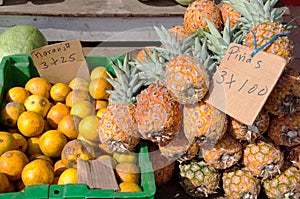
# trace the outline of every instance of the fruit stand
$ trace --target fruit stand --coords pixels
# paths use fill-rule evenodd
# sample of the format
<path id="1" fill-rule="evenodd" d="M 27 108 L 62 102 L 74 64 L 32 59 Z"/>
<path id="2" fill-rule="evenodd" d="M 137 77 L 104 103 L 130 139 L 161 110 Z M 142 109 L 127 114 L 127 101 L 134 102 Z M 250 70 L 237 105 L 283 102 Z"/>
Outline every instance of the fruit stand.
<path id="1" fill-rule="evenodd" d="M 207 16 L 206 29 L 199 29 L 187 24 L 184 31 L 177 27 L 188 21 L 192 24 L 202 17 L 192 18 L 194 11 L 190 11 L 191 18 L 183 16 L 188 9 L 174 0 L 147 0 L 79 1 L 61 0 L 41 1 L 5 0 L 0 7 L 0 33 L 16 25 L 28 25 L 38 28 L 33 31 L 40 42 L 30 41 L 31 52 L 5 56 L 0 65 L 0 102 L 1 108 L 0 123 L 0 145 L 0 185 L 0 194 L 7 192 L 8 199 L 17 198 L 133 198 L 169 198 L 188 199 L 193 198 L 226 199 L 246 197 L 264 199 L 275 198 L 283 192 L 272 185 L 286 177 L 284 197 L 294 199 L 300 196 L 299 145 L 299 127 L 300 97 L 299 82 L 300 65 L 299 26 L 286 33 L 274 24 L 274 36 L 268 40 L 270 47 L 277 38 L 285 38 L 275 45 L 284 45 L 283 53 L 278 53 L 278 46 L 264 53 L 259 32 L 241 36 L 253 24 L 245 19 L 238 34 L 229 22 L 220 24 Z M 282 24 L 299 25 L 300 8 L 291 1 L 279 1 L 275 6 L 277 12 L 284 11 Z M 242 115 L 252 115 L 241 118 L 238 104 L 255 103 L 238 92 L 246 91 L 247 96 L 255 92 L 261 97 L 267 89 L 258 87 L 262 83 L 276 88 L 265 101 L 257 103 L 260 108 L 250 106 Z M 234 103 L 217 102 L 212 90 L 222 83 L 229 88 L 224 96 Z M 266 59 L 275 69 L 262 70 L 263 75 L 245 70 L 247 64 L 259 69 Z M 11 155 L 21 166 L 12 174 L 8 163 Z M 236 81 L 241 84 L 233 98 L 226 96 Z M 212 10 L 228 2 L 235 2 L 239 0 L 215 0 Z M 9 42 L 3 42 L 0 37 L 0 44 L 11 51 Z M 240 6 L 240 10 L 245 15 L 252 12 Z M 242 78 L 233 79 L 235 74 L 243 74 Z M 269 11 L 261 7 L 257 11 L 265 13 Z M 232 65 L 232 70 L 226 70 L 225 64 Z M 15 37 L 22 43 L 22 33 Z M 253 79 L 257 84 L 247 87 Z M 197 85 L 185 83 L 198 80 Z M 267 74 L 273 77 L 262 81 Z M 230 79 L 226 79 L 229 72 L 233 72 Z M 246 75 L 251 77 L 240 83 Z M 239 5 L 249 5 L 246 0 Z M 285 86 L 291 89 L 283 92 Z M 217 72 L 218 65 L 223 70 Z M 276 19 L 271 13 L 269 18 Z M 222 58 L 227 56 L 228 63 Z M 226 51 L 230 48 L 238 51 Z M 180 90 L 180 86 L 189 88 Z M 235 62 L 241 63 L 240 68 Z M 40 172 L 33 168 L 40 168 Z M 178 28 L 171 31 L 174 26 Z"/>

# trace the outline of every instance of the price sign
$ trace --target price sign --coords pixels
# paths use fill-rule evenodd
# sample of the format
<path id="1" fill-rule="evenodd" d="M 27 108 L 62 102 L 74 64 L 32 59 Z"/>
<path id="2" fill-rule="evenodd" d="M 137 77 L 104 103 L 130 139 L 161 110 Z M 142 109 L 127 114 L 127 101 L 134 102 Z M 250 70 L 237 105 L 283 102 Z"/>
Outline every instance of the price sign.
<path id="1" fill-rule="evenodd" d="M 67 83 L 76 76 L 87 76 L 88 69 L 87 66 L 80 41 L 78 40 L 71 40 L 69 41 L 63 42 L 45 46 L 34 50 L 30 52 L 31 56 L 36 67 L 39 72 L 40 76 L 45 78 L 52 83 L 60 82 Z M 79 69 L 81 71 L 79 74 Z"/>
<path id="2" fill-rule="evenodd" d="M 232 43 L 229 47 L 221 63 L 213 77 L 213 79 L 210 91 L 205 100 L 208 103 L 243 123 L 248 125 L 252 125 L 257 116 L 282 73 L 286 64 L 285 59 L 275 55 L 260 51 L 255 56 L 251 56 L 253 49 L 237 44 Z"/>

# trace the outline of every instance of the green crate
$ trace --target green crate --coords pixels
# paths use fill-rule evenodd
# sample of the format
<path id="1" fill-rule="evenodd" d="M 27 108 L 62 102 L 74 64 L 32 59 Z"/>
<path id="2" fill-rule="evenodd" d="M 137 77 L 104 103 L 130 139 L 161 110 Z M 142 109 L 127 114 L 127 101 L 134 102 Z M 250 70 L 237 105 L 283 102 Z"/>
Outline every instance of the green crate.
<path id="1" fill-rule="evenodd" d="M 115 199 L 120 198 L 145 199 L 153 199 L 156 189 L 154 175 L 151 160 L 150 162 L 147 144 L 141 141 L 138 148 L 139 157 L 138 160 L 141 173 L 141 186 L 143 190 L 142 192 L 118 192 L 111 190 L 89 189 L 86 184 L 53 185 L 43 185 L 27 186 L 24 190 L 24 192 L 13 192 L 0 194 L 0 198 L 11 199 L 44 199 L 48 198 L 53 199 L 80 199 L 113 198 Z M 5 95 L 10 88 L 16 86 L 24 86 L 27 81 L 31 78 L 39 76 L 39 74 L 34 65 L 30 55 L 24 54 L 26 55 L 17 55 L 4 57 L 0 65 L 0 103 L 2 107 L 5 103 Z M 116 57 L 86 56 L 87 63 L 90 69 L 100 65 L 107 67 L 109 71 L 113 72 L 109 64 L 110 59 L 114 60 Z M 122 60 L 122 56 L 117 58 Z"/>

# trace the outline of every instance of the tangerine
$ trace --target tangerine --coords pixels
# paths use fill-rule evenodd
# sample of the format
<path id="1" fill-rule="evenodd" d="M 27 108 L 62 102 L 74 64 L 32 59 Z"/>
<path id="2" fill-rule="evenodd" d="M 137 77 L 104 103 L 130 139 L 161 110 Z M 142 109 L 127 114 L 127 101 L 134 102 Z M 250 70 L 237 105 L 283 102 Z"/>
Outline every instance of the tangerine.
<path id="1" fill-rule="evenodd" d="M 50 127 L 56 129 L 60 120 L 65 116 L 69 115 L 70 113 L 70 108 L 64 104 L 60 103 L 58 103 L 51 107 L 47 115 L 47 121 Z"/>
<path id="2" fill-rule="evenodd" d="M 27 151 L 28 145 L 26 138 L 21 134 L 19 133 L 12 133 L 12 136 L 16 139 L 17 143 L 17 148 L 15 148 L 25 153 Z"/>
<path id="3" fill-rule="evenodd" d="M 39 135 L 43 132 L 44 128 L 44 122 L 43 117 L 39 114 L 35 112 L 31 111 L 24 111 L 19 117 L 17 121 L 17 125 L 19 130 L 23 135 L 27 137 L 31 137 Z"/>
<path id="4" fill-rule="evenodd" d="M 77 138 L 79 133 L 78 132 L 78 126 L 81 119 L 81 118 L 77 117 L 79 116 L 73 115 L 69 115 L 65 116 L 59 121 L 58 125 L 57 130 L 61 132 L 70 140 L 76 139 Z"/>
<path id="5" fill-rule="evenodd" d="M 1 155 L 6 152 L 10 150 L 13 150 L 18 148 L 18 144 L 17 141 L 12 134 L 8 132 L 0 131 L 0 155 Z"/>
<path id="6" fill-rule="evenodd" d="M 50 94 L 51 84 L 49 81 L 44 78 L 40 77 L 36 77 L 31 79 L 25 84 L 25 89 L 28 91 L 32 94 L 33 94 L 45 97 L 49 99 L 50 98 Z"/>
<path id="7" fill-rule="evenodd" d="M 89 92 L 92 97 L 97 100 L 98 99 L 108 99 L 109 95 L 106 91 L 108 90 L 112 90 L 113 88 L 112 86 L 106 79 L 102 78 L 98 78 L 91 80 L 91 81 L 89 85 Z"/>
<path id="8" fill-rule="evenodd" d="M 53 85 L 50 90 L 50 96 L 54 101 L 59 102 L 63 102 L 65 101 L 67 96 L 71 90 L 71 89 L 67 84 L 61 83 L 57 83 Z"/>
<path id="9" fill-rule="evenodd" d="M 44 154 L 49 157 L 53 157 L 52 158 L 60 156 L 63 149 L 67 142 L 67 139 L 64 135 L 64 134 L 57 130 L 48 130 L 41 135 L 39 139 L 39 145 L 42 152 Z"/>
<path id="10" fill-rule="evenodd" d="M 24 112 L 25 112 L 25 108 L 23 104 L 18 102 L 9 102 L 2 108 L 1 113 L 1 123 L 8 127 L 16 127 L 17 125 L 17 121 L 20 115 Z"/>
<path id="11" fill-rule="evenodd" d="M 60 176 L 57 184 L 76 184 L 78 183 L 77 170 L 76 168 L 67 168 L 66 170 L 62 172 Z"/>
<path id="12" fill-rule="evenodd" d="M 24 105 L 27 111 L 31 111 L 35 112 L 39 114 L 44 118 L 47 114 L 51 106 L 51 105 L 48 99 L 45 97 L 37 95 L 31 95 L 25 100 Z"/>
<path id="13" fill-rule="evenodd" d="M 14 88 L 9 89 L 7 93 L 6 98 L 7 102 L 13 102 L 24 103 L 26 99 L 30 94 L 25 88 L 21 87 L 12 87 Z"/>

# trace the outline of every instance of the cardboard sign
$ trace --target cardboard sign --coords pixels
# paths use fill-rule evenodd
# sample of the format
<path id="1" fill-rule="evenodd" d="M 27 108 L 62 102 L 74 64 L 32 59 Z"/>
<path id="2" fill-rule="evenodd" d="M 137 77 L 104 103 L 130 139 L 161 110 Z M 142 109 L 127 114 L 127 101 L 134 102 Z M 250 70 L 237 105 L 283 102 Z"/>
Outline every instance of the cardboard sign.
<path id="1" fill-rule="evenodd" d="M 72 40 L 68 41 L 45 46 L 34 50 L 30 52 L 34 63 L 41 77 L 45 78 L 52 83 L 62 82 L 63 83 L 67 83 L 76 76 L 79 76 L 85 78 L 89 77 L 88 69 L 83 52 L 81 44 L 79 40 Z"/>
<path id="2" fill-rule="evenodd" d="M 254 50 L 244 46 L 232 43 L 229 47 L 221 63 L 213 77 L 213 81 L 211 83 L 211 88 L 205 100 L 208 103 L 232 117 L 247 125 L 252 125 L 283 71 L 286 64 L 285 59 L 275 55 L 261 51 L 252 57 L 251 54 Z"/>

